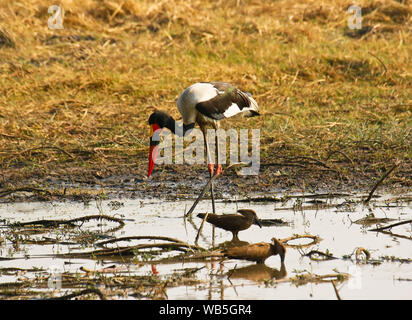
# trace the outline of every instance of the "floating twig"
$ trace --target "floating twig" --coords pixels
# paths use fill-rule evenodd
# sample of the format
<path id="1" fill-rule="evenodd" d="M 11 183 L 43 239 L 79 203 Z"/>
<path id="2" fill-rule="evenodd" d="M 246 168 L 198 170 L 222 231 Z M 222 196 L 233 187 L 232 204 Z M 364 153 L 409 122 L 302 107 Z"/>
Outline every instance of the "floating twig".
<path id="1" fill-rule="evenodd" d="M 373 216 L 367 216 L 367 217 L 356 220 L 351 223 L 359 224 L 364 226 L 368 226 L 374 224 L 379 224 L 386 223 L 390 221 L 392 221 L 395 219 L 387 218 L 377 218 Z"/>
<path id="2" fill-rule="evenodd" d="M 194 242 L 197 247 L 198 243 L 198 242 L 201 232 L 209 214 L 207 211 L 206 214 L 203 219 L 200 227 L 197 233 L 195 240 L 195 242 Z"/>
<path id="3" fill-rule="evenodd" d="M 348 280 L 350 276 L 349 274 L 345 273 L 330 274 L 318 275 L 310 273 L 306 274 L 304 274 L 298 275 L 292 278 L 282 279 L 281 278 L 281 282 L 287 282 L 289 281 L 298 285 L 301 285 L 309 283 L 322 283 L 334 281 L 338 281 L 340 282 Z"/>
<path id="4" fill-rule="evenodd" d="M 261 226 L 286 226 L 290 224 L 291 223 L 286 222 L 281 219 L 259 219 Z M 257 225 L 257 222 L 252 223 Z"/>
<path id="5" fill-rule="evenodd" d="M 275 197 L 266 196 L 264 197 L 257 197 L 241 199 L 231 200 L 233 199 L 224 199 L 219 202 L 228 203 L 236 203 L 255 202 L 281 202 L 282 200 Z"/>
<path id="6" fill-rule="evenodd" d="M 368 250 L 362 247 L 361 247 L 357 248 L 357 249 L 355 253 L 355 257 L 357 261 L 362 260 L 360 256 L 362 253 L 365 254 L 365 259 L 366 261 L 370 259 L 370 254 Z"/>
<path id="7" fill-rule="evenodd" d="M 196 273 L 201 270 L 205 268 L 207 266 L 201 266 L 203 267 L 193 268 L 186 268 L 183 273 L 182 275 L 187 277 L 188 276 L 194 275 Z"/>
<path id="8" fill-rule="evenodd" d="M 333 286 L 336 296 L 338 300 L 342 300 L 336 287 L 334 280 L 331 280 L 331 282 Z"/>
<path id="9" fill-rule="evenodd" d="M 306 234 L 304 235 L 294 235 L 290 237 L 284 239 L 278 240 L 282 243 L 287 247 L 296 248 L 302 248 L 311 246 L 319 242 L 321 239 L 320 237 Z M 309 243 L 305 244 L 298 244 L 296 245 L 288 244 L 288 242 L 293 240 L 300 239 L 301 239 L 304 238 L 312 239 L 313 240 Z"/>
<path id="10" fill-rule="evenodd" d="M 303 256 L 308 256 L 311 260 L 318 261 L 324 261 L 329 260 L 338 259 L 338 258 L 331 255 L 330 254 L 315 250 L 313 250 Z M 316 255 L 318 255 L 319 256 L 324 258 L 317 258 L 313 256 Z"/>
<path id="11" fill-rule="evenodd" d="M 129 268 L 120 268 L 115 265 L 111 265 L 113 266 L 106 267 L 102 269 L 96 270 L 89 269 L 83 266 L 79 268 L 82 271 L 88 274 L 101 273 L 99 274 L 106 273 L 111 273 L 115 274 L 122 273 L 128 273 L 131 271 L 127 269 Z"/>

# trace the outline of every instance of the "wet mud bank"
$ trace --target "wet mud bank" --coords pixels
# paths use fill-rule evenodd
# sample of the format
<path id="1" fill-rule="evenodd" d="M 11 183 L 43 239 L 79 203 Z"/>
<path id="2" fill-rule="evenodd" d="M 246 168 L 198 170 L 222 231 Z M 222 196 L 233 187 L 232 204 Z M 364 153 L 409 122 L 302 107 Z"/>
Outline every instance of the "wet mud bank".
<path id="1" fill-rule="evenodd" d="M 0 181 L 0 201 L 5 202 L 9 201 L 46 200 L 56 199 L 82 200 L 93 199 L 99 195 L 108 198 L 145 198 L 174 200 L 194 198 L 198 194 L 209 179 L 207 170 L 201 166 L 173 165 L 159 166 L 150 179 L 146 178 L 146 171 L 147 163 L 143 163 L 135 168 L 121 166 L 114 168 L 103 167 L 95 168 L 59 168 L 43 170 L 38 169 L 21 171 L 11 169 L 3 172 Z M 369 192 L 391 167 L 371 171 L 367 173 L 340 169 L 334 169 L 307 162 L 291 162 L 288 166 L 269 163 L 262 163 L 259 175 L 242 176 L 233 168 L 225 170 L 222 176 L 218 178 L 214 184 L 216 198 L 246 198 L 258 194 L 299 193 L 324 193 L 337 194 L 355 191 L 360 192 Z M 404 193 L 412 190 L 411 180 L 412 174 L 408 166 L 402 164 L 396 168 L 377 185 L 377 192 Z"/>

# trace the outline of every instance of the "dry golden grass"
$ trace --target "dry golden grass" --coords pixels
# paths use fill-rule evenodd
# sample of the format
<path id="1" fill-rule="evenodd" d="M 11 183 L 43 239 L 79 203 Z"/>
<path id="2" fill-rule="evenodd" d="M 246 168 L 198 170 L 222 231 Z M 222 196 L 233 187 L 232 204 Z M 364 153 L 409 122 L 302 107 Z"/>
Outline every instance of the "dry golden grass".
<path id="1" fill-rule="evenodd" d="M 50 173 L 56 168 L 111 168 L 132 167 L 142 176 L 146 169 L 147 119 L 153 107 L 169 110 L 174 117 L 180 117 L 174 103 L 182 89 L 197 81 L 229 81 L 252 93 L 263 110 L 263 116 L 243 121 L 242 126 L 261 128 L 262 161 L 308 157 L 324 161 L 347 174 L 380 174 L 398 158 L 403 162 L 393 180 L 411 186 L 412 96 L 411 30 L 412 4 L 408 1 L 358 1 L 363 10 L 363 29 L 355 31 L 347 28 L 348 8 L 353 1 L 281 1 L 245 0 L 214 1 L 186 0 L 154 1 L 111 0 L 55 1 L 64 8 L 63 30 L 51 30 L 47 28 L 49 0 L 25 0 L 13 2 L 2 0 L 0 4 L 0 175 L 0 183 L 12 182 L 9 177 L 23 177 Z M 224 126 L 229 127 L 237 121 L 230 119 Z"/>

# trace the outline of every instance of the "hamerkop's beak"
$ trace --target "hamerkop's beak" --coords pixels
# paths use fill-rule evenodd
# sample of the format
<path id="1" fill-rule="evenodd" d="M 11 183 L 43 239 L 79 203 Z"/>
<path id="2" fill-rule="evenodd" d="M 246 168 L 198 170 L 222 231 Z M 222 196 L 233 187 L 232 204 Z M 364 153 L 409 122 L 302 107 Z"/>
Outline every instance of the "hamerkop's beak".
<path id="1" fill-rule="evenodd" d="M 281 250 L 281 252 L 279 254 L 281 262 L 284 262 L 285 258 L 285 250 Z"/>
<path id="2" fill-rule="evenodd" d="M 282 264 L 285 260 L 286 248 L 280 241 L 275 238 L 272 238 L 273 245 L 275 245 L 277 253 L 278 254 L 279 254 Z"/>

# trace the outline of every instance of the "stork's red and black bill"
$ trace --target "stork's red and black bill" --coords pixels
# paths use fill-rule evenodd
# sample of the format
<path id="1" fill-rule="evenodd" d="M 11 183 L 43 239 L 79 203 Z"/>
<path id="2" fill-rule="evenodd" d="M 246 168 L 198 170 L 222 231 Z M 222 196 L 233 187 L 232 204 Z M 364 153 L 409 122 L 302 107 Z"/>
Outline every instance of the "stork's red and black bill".
<path id="1" fill-rule="evenodd" d="M 161 128 L 156 124 L 151 124 L 150 141 L 149 162 L 148 173 L 148 177 L 150 177 L 158 154 L 158 145 L 160 142 L 160 134 Z"/>

